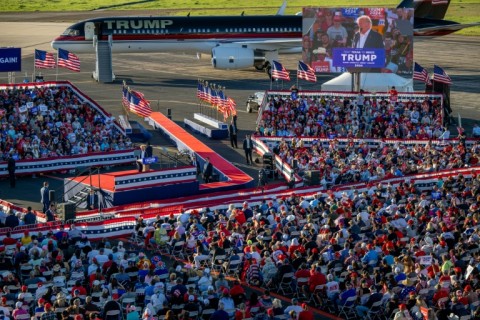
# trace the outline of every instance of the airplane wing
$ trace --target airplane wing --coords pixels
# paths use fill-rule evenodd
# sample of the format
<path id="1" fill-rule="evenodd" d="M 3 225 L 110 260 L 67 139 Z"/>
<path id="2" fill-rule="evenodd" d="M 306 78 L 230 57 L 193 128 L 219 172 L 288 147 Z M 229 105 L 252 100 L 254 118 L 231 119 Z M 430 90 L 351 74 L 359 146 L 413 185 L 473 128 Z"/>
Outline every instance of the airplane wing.
<path id="1" fill-rule="evenodd" d="M 456 24 L 442 25 L 427 27 L 423 27 L 414 29 L 414 33 L 417 35 L 426 35 L 424 36 L 433 35 L 439 35 L 451 33 L 465 28 L 476 26 L 480 25 L 480 21 L 475 23 L 461 24 L 454 23 Z"/>
<path id="2" fill-rule="evenodd" d="M 300 51 L 302 47 L 302 43 L 301 39 L 273 39 L 271 40 L 254 40 L 236 41 L 220 42 L 219 44 L 220 46 L 237 47 L 247 47 L 253 49 L 261 50 L 266 51 L 273 51 L 285 49 L 290 49 L 299 48 Z"/>

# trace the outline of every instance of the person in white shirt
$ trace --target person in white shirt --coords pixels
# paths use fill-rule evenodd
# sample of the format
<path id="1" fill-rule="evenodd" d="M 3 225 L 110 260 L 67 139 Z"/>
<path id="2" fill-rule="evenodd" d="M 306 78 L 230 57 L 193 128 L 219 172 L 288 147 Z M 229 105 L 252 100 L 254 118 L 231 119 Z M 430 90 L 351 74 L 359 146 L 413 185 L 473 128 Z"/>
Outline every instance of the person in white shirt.
<path id="1" fill-rule="evenodd" d="M 338 284 L 338 282 L 334 280 L 334 278 L 332 274 L 327 275 L 326 291 L 327 296 L 331 301 L 335 301 L 335 300 L 338 296 L 340 292 L 339 282 Z"/>
<path id="2" fill-rule="evenodd" d="M 299 305 L 298 304 L 298 300 L 295 298 L 293 298 L 292 301 L 292 305 L 288 306 L 284 311 L 284 314 L 288 316 L 293 309 L 297 315 L 302 311 L 302 307 Z"/>

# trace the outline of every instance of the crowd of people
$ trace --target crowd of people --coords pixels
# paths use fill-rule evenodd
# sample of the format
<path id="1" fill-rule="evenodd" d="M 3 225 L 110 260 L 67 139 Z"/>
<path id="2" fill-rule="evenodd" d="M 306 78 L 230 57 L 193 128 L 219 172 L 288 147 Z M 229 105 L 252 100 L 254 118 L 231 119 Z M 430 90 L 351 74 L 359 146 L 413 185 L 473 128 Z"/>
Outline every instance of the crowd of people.
<path id="1" fill-rule="evenodd" d="M 438 100 L 427 99 L 420 101 L 413 98 L 408 101 L 399 101 L 397 94 L 390 95 L 389 99 L 371 98 L 360 92 L 355 98 L 341 97 L 298 98 L 294 100 L 291 98 L 271 97 L 263 111 L 261 120 L 257 125 L 256 134 L 266 136 L 292 137 L 345 138 L 389 138 L 412 139 L 446 139 L 450 138 L 450 132 L 442 124 L 442 106 Z"/>
<path id="2" fill-rule="evenodd" d="M 469 179 L 459 175 L 439 180 L 431 190 L 421 192 L 409 181 L 396 186 L 378 184 L 363 192 L 357 190 L 336 196 L 332 193 L 317 193 L 309 199 L 292 193 L 289 197 L 275 198 L 253 206 L 246 202 L 240 206 L 230 205 L 227 210 L 195 210 L 144 221 L 140 216 L 134 231 L 135 246 L 126 248 L 122 241 L 91 243 L 74 224 L 68 229 L 32 235 L 27 231 L 21 239 L 13 239 L 9 234 L 3 239 L 4 253 L 2 257 L 1 300 L 0 312 L 5 319 L 24 319 L 28 316 L 39 319 L 128 319 L 263 319 L 313 319 L 312 306 L 341 316 L 362 319 L 373 313 L 387 319 L 425 319 L 447 319 L 451 316 L 480 319 L 478 292 L 480 288 L 479 215 L 480 175 Z M 245 290 L 245 284 L 267 289 L 259 295 L 256 290 Z M 287 307 L 275 293 L 290 299 Z"/>
<path id="3" fill-rule="evenodd" d="M 80 99 L 69 87 L 49 87 L 40 85 L 34 88 L 20 87 L 0 90 L 0 158 L 5 160 L 11 154 L 15 160 L 26 159 L 35 159 L 66 156 L 86 153 L 128 149 L 133 145 L 130 139 L 123 136 L 115 127 L 111 118 L 106 118 Z"/>
<path id="4" fill-rule="evenodd" d="M 290 143 L 285 140 L 279 141 L 273 151 L 287 164 L 293 168 L 302 177 L 307 170 L 318 170 L 321 182 L 324 187 L 352 182 L 367 182 L 405 176 L 407 175 L 434 172 L 474 166 L 478 165 L 480 154 L 480 144 L 476 143 L 467 146 L 465 140 L 453 141 L 439 145 L 435 145 L 430 142 L 411 147 L 400 141 L 391 145 L 380 141 L 379 146 L 370 146 L 367 141 L 361 141 L 357 144 L 352 140 L 345 144 L 341 144 L 337 139 L 330 140 L 328 145 L 314 141 L 310 147 L 305 146 L 301 139 L 294 137 Z"/>

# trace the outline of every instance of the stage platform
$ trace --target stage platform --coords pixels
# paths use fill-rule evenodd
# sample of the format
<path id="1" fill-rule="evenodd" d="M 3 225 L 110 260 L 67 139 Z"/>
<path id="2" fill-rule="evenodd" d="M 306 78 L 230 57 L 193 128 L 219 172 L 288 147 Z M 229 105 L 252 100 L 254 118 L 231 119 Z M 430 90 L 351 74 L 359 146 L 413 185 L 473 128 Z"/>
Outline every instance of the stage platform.
<path id="1" fill-rule="evenodd" d="M 199 194 L 247 188 L 254 187 L 254 179 L 242 171 L 192 135 L 160 112 L 153 112 L 149 119 L 151 125 L 155 128 L 160 130 L 174 142 L 179 150 L 194 154 L 198 167 L 202 168 L 207 156 L 214 167 L 215 172 L 219 177 L 220 182 L 204 183 L 199 186 Z"/>
<path id="2" fill-rule="evenodd" d="M 146 172 L 138 172 L 138 170 L 133 170 L 96 174 L 89 176 L 82 176 L 71 178 L 66 178 L 64 182 L 65 202 L 73 198 L 77 195 L 83 193 L 91 188 L 96 189 L 97 200 L 100 208 L 105 208 L 120 205 L 143 201 L 150 201 L 185 196 L 198 193 L 199 188 L 199 184 L 196 177 L 196 167 L 192 166 L 187 166 L 163 170 L 150 170 Z M 81 208 L 86 208 L 87 204 L 86 199 L 77 205 Z"/>

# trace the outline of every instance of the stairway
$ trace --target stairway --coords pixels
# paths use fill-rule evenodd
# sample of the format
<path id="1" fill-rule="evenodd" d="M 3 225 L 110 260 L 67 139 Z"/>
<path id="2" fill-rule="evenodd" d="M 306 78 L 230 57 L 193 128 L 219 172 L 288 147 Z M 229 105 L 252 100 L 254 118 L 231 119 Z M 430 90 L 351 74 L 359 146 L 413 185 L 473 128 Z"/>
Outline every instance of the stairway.
<path id="1" fill-rule="evenodd" d="M 113 82 L 114 79 L 112 63 L 112 58 L 111 41 L 96 41 L 96 69 L 93 76 L 98 82 L 107 83 Z"/>
<path id="2" fill-rule="evenodd" d="M 72 203 L 73 204 L 77 207 L 83 202 L 85 202 L 89 193 L 90 188 L 89 187 L 85 187 L 82 189 L 67 201 L 68 203 Z"/>

